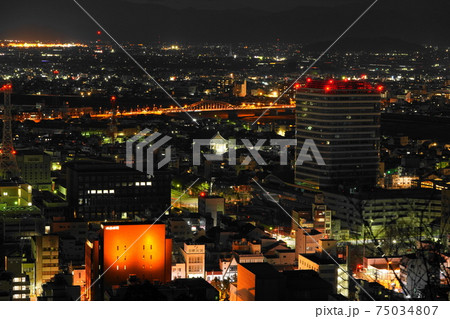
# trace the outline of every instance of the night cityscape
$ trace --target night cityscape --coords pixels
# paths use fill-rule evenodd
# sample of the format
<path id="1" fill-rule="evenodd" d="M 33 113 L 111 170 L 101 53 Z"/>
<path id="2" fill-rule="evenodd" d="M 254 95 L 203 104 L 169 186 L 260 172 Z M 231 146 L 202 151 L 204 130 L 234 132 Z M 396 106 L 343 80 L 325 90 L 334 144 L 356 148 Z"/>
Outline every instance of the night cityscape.
<path id="1" fill-rule="evenodd" d="M 316 1 L 229 1 L 228 5 L 199 0 L 141 1 L 38 1 L 21 0 L 10 5 L 18 21 L 5 16 L 0 33 L 0 112 L 2 132 L 0 160 L 0 301 L 321 301 L 323 306 L 349 301 L 395 301 L 406 305 L 406 316 L 434 315 L 437 307 L 416 302 L 450 301 L 450 82 L 449 3 L 438 0 L 425 4 L 418 1 Z M 325 308 L 315 308 L 316 317 L 327 314 Z M 303 15 L 296 25 L 295 14 Z"/>

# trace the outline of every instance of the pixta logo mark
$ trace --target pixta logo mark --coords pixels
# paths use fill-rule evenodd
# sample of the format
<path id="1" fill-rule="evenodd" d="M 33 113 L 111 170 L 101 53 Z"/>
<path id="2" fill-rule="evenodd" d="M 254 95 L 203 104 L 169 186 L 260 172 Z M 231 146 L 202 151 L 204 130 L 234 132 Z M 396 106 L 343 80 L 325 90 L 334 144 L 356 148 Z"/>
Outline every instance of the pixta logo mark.
<path id="1" fill-rule="evenodd" d="M 153 177 L 155 168 L 155 152 L 162 146 L 172 139 L 168 136 L 164 136 L 160 133 L 156 132 L 152 133 L 149 129 L 144 129 L 126 142 L 126 165 L 139 171 L 144 172 L 144 161 L 146 158 L 146 174 Z M 165 148 L 163 159 L 157 163 L 157 169 L 159 169 L 170 162 L 171 156 L 171 147 L 169 146 Z M 144 150 L 146 150 L 146 154 L 144 156 Z M 132 161 L 134 157 L 135 161 Z"/>

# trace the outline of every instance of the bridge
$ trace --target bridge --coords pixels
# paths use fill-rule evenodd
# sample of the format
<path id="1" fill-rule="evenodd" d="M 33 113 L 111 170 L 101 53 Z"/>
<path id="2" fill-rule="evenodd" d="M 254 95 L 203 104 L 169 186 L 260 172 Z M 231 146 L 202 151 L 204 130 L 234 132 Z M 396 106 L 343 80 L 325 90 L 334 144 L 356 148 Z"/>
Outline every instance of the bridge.
<path id="1" fill-rule="evenodd" d="M 183 106 L 183 109 L 177 106 L 172 106 L 169 108 L 159 109 L 160 114 L 170 113 L 191 112 L 219 111 L 247 110 L 255 110 L 276 109 L 295 108 L 295 104 L 291 105 L 268 104 L 256 102 L 250 103 L 243 103 L 238 105 L 234 105 L 226 102 L 210 100 L 204 100 L 188 105 Z"/>
<path id="2" fill-rule="evenodd" d="M 240 111 L 257 111 L 261 113 L 268 109 L 274 109 L 278 110 L 285 109 L 291 109 L 295 108 L 295 104 L 290 105 L 254 102 L 250 103 L 244 103 L 236 105 L 221 101 L 207 100 L 203 100 L 189 105 L 184 105 L 182 109 L 178 106 L 171 106 L 167 108 L 154 108 L 144 107 L 135 109 L 128 111 L 119 112 L 114 115 L 117 117 L 129 117 L 143 115 L 154 115 L 173 114 L 186 112 L 190 113 L 199 112 L 217 112 Z M 49 117 L 43 118 L 41 112 L 22 113 L 15 118 L 20 121 L 31 120 L 38 122 L 42 120 L 62 119 L 65 115 L 71 118 L 77 118 L 88 115 L 93 118 L 110 118 L 113 116 L 113 112 L 109 110 L 105 110 L 101 113 L 95 110 L 82 110 L 75 109 L 65 114 L 55 114 Z"/>

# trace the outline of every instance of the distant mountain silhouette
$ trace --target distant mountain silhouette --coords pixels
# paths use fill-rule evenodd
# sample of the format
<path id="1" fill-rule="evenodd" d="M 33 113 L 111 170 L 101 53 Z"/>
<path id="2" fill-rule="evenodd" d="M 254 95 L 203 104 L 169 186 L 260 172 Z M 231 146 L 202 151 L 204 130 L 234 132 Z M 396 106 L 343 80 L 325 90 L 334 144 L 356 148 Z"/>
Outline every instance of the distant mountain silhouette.
<path id="1" fill-rule="evenodd" d="M 334 7 L 297 7 L 291 10 L 280 12 L 267 12 L 252 8 L 221 10 L 175 9 L 155 4 L 132 3 L 121 0 L 97 0 L 93 1 L 79 0 L 94 17 L 113 35 L 121 42 L 150 42 L 161 41 L 225 43 L 252 42 L 273 42 L 278 39 L 283 42 L 309 43 L 334 40 L 341 33 L 366 9 L 370 2 L 361 1 L 356 5 L 342 5 Z M 385 37 L 396 38 L 412 43 L 450 45 L 449 37 L 450 27 L 448 16 L 450 9 L 450 0 L 388 0 L 378 2 L 354 27 L 344 38 L 380 38 Z M 95 32 L 98 28 L 72 1 L 50 0 L 15 0 L 8 3 L 7 14 L 2 15 L 0 37 L 30 39 L 92 40 L 96 38 Z"/>
<path id="2" fill-rule="evenodd" d="M 386 52 L 396 50 L 406 52 L 417 51 L 423 49 L 423 46 L 421 45 L 387 37 L 380 37 L 376 38 L 344 38 L 335 45 L 332 50 L 335 52 L 356 52 L 360 51 L 381 52 Z M 320 42 L 312 43 L 304 46 L 303 50 L 310 52 L 322 52 L 329 47 L 332 42 L 330 41 L 322 41 Z"/>

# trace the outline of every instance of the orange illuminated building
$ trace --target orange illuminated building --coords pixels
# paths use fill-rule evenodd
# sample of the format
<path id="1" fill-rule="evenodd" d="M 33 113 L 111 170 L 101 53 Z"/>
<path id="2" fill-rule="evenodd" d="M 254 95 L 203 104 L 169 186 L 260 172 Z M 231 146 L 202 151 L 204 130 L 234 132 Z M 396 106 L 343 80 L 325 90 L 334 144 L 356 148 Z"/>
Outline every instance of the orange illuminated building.
<path id="1" fill-rule="evenodd" d="M 142 281 L 159 282 L 164 283 L 171 280 L 172 240 L 166 237 L 165 224 L 155 224 L 119 223 L 103 223 L 99 239 L 86 242 L 86 300 L 101 300 L 103 295 L 104 291 L 126 283 L 130 275 L 134 275 Z M 105 273 L 99 280 L 95 282 L 104 271 Z M 91 289 L 87 288 L 92 285 Z"/>

